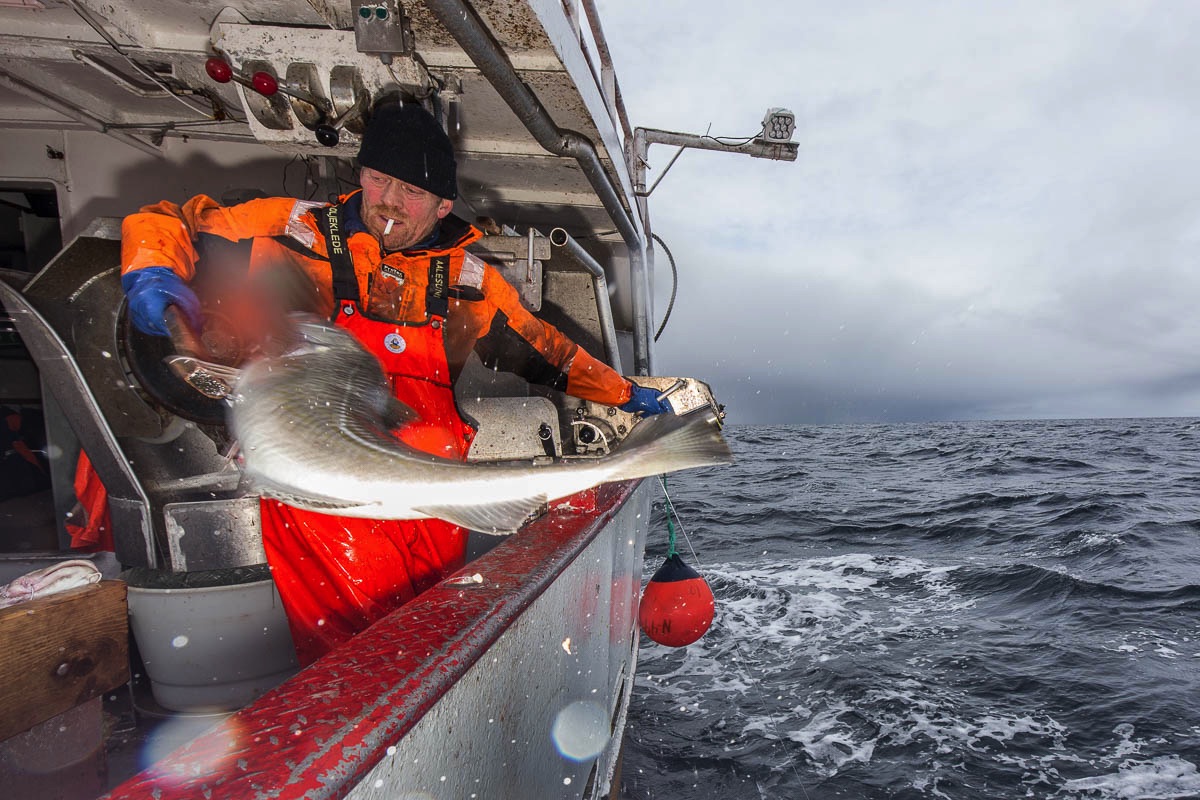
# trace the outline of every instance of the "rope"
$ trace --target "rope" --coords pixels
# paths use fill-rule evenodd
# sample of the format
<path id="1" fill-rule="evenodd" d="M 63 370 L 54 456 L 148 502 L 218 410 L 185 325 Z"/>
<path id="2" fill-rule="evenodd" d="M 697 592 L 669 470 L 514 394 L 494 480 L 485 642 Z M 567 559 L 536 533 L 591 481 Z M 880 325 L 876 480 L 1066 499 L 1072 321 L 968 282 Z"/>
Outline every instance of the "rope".
<path id="1" fill-rule="evenodd" d="M 675 509 L 667 491 L 666 474 L 658 476 L 662 487 L 667 517 L 669 538 L 667 558 L 677 555 L 676 544 L 676 532 L 674 521 L 678 519 Z M 751 674 L 746 655 L 742 649 L 741 642 L 735 635 L 732 639 L 734 654 L 734 660 L 750 682 L 757 685 L 760 681 Z M 775 737 L 775 742 L 770 746 L 782 745 L 786 751 L 787 740 L 780 729 L 774 712 L 768 710 L 767 717 L 770 728 Z M 804 781 L 796 764 L 796 758 L 788 758 L 784 758 L 795 778 L 802 795 L 806 800 L 811 797 L 804 785 Z M 683 533 L 697 567 L 701 564 L 690 539 L 684 530 Z M 682 531 L 682 522 L 679 527 Z"/>
<path id="2" fill-rule="evenodd" d="M 676 265 L 673 256 L 664 241 L 656 234 L 651 234 L 653 239 L 661 245 L 668 258 L 673 277 L 671 295 L 664 317 L 653 340 L 657 342 L 664 330 L 669 319 L 675 302 L 678 283 L 678 277 Z"/>
<path id="3" fill-rule="evenodd" d="M 680 520 L 667 491 L 666 474 L 658 476 L 663 490 L 664 502 L 667 511 L 668 539 L 668 558 L 678 555 L 676 529 L 676 524 L 683 535 L 693 559 L 698 562 L 698 557 L 690 539 Z"/>
<path id="4" fill-rule="evenodd" d="M 669 536 L 667 558 L 671 558 L 677 555 L 676 542 L 677 537 L 674 521 L 676 513 L 667 492 L 666 479 L 666 475 L 660 477 L 663 490 L 665 505 L 668 513 L 667 518 L 668 534 Z"/>

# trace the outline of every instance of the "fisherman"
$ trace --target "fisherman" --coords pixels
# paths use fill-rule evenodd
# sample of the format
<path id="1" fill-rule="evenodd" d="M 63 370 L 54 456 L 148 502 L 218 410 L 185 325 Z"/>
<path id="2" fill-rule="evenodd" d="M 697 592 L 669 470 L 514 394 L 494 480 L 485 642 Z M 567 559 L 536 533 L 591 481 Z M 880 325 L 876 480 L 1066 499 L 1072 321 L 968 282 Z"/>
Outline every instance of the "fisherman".
<path id="1" fill-rule="evenodd" d="M 164 201 L 128 216 L 123 223 L 122 282 L 132 323 L 145 334 L 168 336 L 167 310 L 174 305 L 195 330 L 201 325 L 201 305 L 189 282 L 195 277 L 199 239 L 214 236 L 233 242 L 250 242 L 250 273 L 288 263 L 311 281 L 316 310 L 351 332 L 381 363 L 397 399 L 414 410 L 419 419 L 402 427 L 396 435 L 412 447 L 441 456 L 464 460 L 475 431 L 457 410 L 452 387 L 472 350 L 488 368 L 503 369 L 574 396 L 650 416 L 670 409 L 653 390 L 630 382 L 523 307 L 518 294 L 495 269 L 464 249 L 483 234 L 451 213 L 457 193 L 455 157 L 450 140 L 438 122 L 421 105 L 392 101 L 377 105 L 364 132 L 358 156 L 360 188 L 332 205 L 288 198 L 263 198 L 224 208 L 207 196 L 197 196 L 181 207 Z M 289 621 L 300 662 L 307 665 L 462 565 L 468 532 L 442 520 L 386 521 L 356 519 L 296 509 L 273 499 L 260 501 L 264 548 Z"/>

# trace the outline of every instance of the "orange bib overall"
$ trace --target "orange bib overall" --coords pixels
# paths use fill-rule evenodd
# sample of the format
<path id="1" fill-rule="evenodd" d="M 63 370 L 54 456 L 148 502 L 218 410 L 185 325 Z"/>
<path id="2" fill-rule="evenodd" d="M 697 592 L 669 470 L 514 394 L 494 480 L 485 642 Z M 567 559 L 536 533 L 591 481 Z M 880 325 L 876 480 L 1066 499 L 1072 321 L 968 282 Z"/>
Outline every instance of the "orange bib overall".
<path id="1" fill-rule="evenodd" d="M 467 530 L 436 519 L 379 521 L 303 511 L 269 498 L 261 502 L 263 540 L 269 564 L 285 608 L 300 662 L 306 665 L 426 589 L 463 563 Z M 464 460 L 473 431 L 460 417 L 455 403 L 443 338 L 446 309 L 444 298 L 430 297 L 424 324 L 402 324 L 372 319 L 364 314 L 349 258 L 339 259 L 333 247 L 330 251 L 337 305 L 333 319 L 379 359 L 396 398 L 416 412 L 418 420 L 402 427 L 397 437 L 418 450 L 449 458 Z M 431 263 L 431 270 L 444 269 L 446 264 Z"/>

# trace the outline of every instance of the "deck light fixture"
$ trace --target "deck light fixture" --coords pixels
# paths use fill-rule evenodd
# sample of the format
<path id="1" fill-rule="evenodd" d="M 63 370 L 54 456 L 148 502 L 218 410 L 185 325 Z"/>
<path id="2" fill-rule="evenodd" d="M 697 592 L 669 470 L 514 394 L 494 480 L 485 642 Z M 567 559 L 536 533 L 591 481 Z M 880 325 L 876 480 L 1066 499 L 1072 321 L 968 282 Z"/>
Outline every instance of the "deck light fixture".
<path id="1" fill-rule="evenodd" d="M 790 110 L 776 107 L 768 109 L 763 120 L 763 131 L 762 136 L 766 141 L 776 143 L 791 141 L 795 128 L 795 115 Z"/>

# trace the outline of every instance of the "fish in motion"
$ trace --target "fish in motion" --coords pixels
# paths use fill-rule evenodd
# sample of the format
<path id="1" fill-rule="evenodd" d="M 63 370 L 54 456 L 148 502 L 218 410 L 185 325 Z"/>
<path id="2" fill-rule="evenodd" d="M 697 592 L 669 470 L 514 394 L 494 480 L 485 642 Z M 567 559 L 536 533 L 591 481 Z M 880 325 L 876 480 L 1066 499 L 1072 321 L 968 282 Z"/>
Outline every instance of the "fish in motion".
<path id="1" fill-rule="evenodd" d="M 700 410 L 685 416 L 662 414 L 638 422 L 624 441 L 606 456 L 540 465 L 528 463 L 469 463 L 434 456 L 409 447 L 388 432 L 413 413 L 393 398 L 378 362 L 345 331 L 322 322 L 305 321 L 297 325 L 302 344 L 283 355 L 261 359 L 246 366 L 237 382 L 230 415 L 231 430 L 240 442 L 245 471 L 261 493 L 306 510 L 373 519 L 440 518 L 479 532 L 510 534 L 544 504 L 608 481 L 640 478 L 683 469 L 731 463 L 733 456 L 717 425 L 715 414 Z"/>

